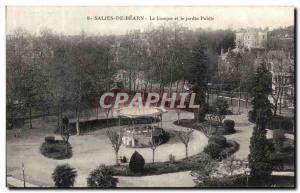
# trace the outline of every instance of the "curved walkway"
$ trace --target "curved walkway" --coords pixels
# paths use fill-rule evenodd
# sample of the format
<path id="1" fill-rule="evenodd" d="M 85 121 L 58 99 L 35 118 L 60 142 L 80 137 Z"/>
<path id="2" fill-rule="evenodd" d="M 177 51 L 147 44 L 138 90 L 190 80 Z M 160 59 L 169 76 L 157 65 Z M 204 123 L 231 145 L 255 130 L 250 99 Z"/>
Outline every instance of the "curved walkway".
<path id="1" fill-rule="evenodd" d="M 77 187 L 86 187 L 86 179 L 91 171 L 101 164 L 111 165 L 115 163 L 115 155 L 113 149 L 104 129 L 95 131 L 87 135 L 75 136 L 71 136 L 69 142 L 71 143 L 73 150 L 73 157 L 66 160 L 55 160 L 47 158 L 40 154 L 39 149 L 46 135 L 53 135 L 52 130 L 43 131 L 43 129 L 48 127 L 43 127 L 26 131 L 27 133 L 21 138 L 8 140 L 7 147 L 7 163 L 8 173 L 17 179 L 22 179 L 21 172 L 21 165 L 23 161 L 25 165 L 25 174 L 28 182 L 41 186 L 53 186 L 53 182 L 51 178 L 51 174 L 57 165 L 65 163 L 69 164 L 77 170 L 78 174 L 75 185 Z M 175 155 L 175 159 L 181 159 L 185 157 L 185 149 L 183 144 L 172 137 L 167 143 L 158 147 L 155 153 L 155 161 L 169 161 L 169 154 Z M 177 186 L 182 186 L 193 183 L 192 179 L 187 172 L 179 172 L 170 174 L 158 175 L 152 178 L 151 176 L 139 177 L 138 180 L 131 180 L 132 186 L 137 187 L 145 186 L 144 180 L 154 180 L 152 187 L 156 186 L 154 179 L 161 181 L 165 180 L 166 175 L 169 176 L 170 181 L 181 176 L 183 181 Z M 194 131 L 189 144 L 189 155 L 191 156 L 201 152 L 206 145 L 208 141 L 205 135 L 198 131 Z M 119 157 L 124 155 L 129 158 L 135 150 L 142 154 L 146 162 L 152 162 L 152 151 L 148 148 L 127 148 L 122 146 L 119 152 Z M 172 124 L 177 118 L 176 112 L 172 110 L 163 115 L 163 128 L 167 130 L 178 130 L 183 128 Z M 130 178 L 124 177 L 120 177 L 120 181 L 119 186 L 127 186 Z M 193 114 L 189 112 L 182 112 L 181 118 L 192 118 Z M 59 139 L 59 134 L 54 136 Z M 169 186 L 166 182 L 165 186 Z"/>

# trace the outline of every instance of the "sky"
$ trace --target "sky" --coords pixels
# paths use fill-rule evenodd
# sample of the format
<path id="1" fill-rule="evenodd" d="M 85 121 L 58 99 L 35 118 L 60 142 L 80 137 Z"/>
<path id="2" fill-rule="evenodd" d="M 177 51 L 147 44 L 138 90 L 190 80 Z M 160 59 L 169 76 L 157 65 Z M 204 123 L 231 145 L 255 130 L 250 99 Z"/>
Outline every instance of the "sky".
<path id="1" fill-rule="evenodd" d="M 158 7 L 108 7 L 70 6 L 63 7 L 55 6 L 47 6 L 43 7 L 37 6 L 6 6 L 6 33 L 10 34 L 16 29 L 21 27 L 32 33 L 37 33 L 44 28 L 49 28 L 55 32 L 70 35 L 80 34 L 83 30 L 88 34 L 96 35 L 117 34 L 124 34 L 129 31 L 135 29 L 141 29 L 142 31 L 150 26 L 155 27 L 160 25 L 174 22 L 192 29 L 198 28 L 225 29 L 229 28 L 234 29 L 251 27 L 260 28 L 268 27 L 271 29 L 289 26 L 294 24 L 294 7 L 275 7 L 269 6 L 253 7 L 196 7 L 198 6 L 182 7 L 171 6 L 165 7 L 162 6 Z M 115 20 L 118 15 L 124 17 L 129 16 L 143 16 L 145 20 Z M 154 18 L 158 17 L 179 18 L 179 20 L 173 21 L 150 20 L 150 16 Z M 102 16 L 114 17 L 114 20 L 95 20 L 95 17 L 99 18 Z M 192 18 L 192 17 L 200 19 L 185 21 L 185 17 Z M 93 18 L 93 20 L 88 20 L 87 17 Z"/>

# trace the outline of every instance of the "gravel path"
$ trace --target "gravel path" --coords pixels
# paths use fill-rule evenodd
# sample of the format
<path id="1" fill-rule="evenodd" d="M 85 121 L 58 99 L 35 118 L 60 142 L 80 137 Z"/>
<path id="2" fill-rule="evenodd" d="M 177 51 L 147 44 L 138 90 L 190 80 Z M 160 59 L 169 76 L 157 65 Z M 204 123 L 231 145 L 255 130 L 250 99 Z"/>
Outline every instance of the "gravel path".
<path id="1" fill-rule="evenodd" d="M 139 177 L 118 177 L 119 179 L 118 187 L 192 187 L 196 185 L 193 181 L 193 177 L 190 175 L 190 171 L 186 171 L 184 172 L 171 173 L 158 175 Z"/>
<path id="2" fill-rule="evenodd" d="M 69 140 L 73 149 L 73 157 L 66 160 L 55 160 L 47 158 L 40 154 L 39 149 L 46 135 L 53 135 L 53 129 L 44 130 L 48 127 L 39 127 L 31 130 L 27 130 L 23 137 L 15 139 L 10 137 L 7 141 L 7 168 L 8 174 L 17 179 L 22 179 L 21 172 L 21 165 L 24 161 L 26 178 L 28 182 L 41 186 L 53 186 L 51 175 L 55 167 L 60 164 L 67 163 L 69 164 L 77 170 L 78 174 L 75 185 L 77 187 L 86 187 L 86 179 L 90 172 L 92 170 L 101 164 L 111 165 L 111 164 L 115 163 L 115 155 L 104 129 L 93 132 L 87 135 L 75 136 L 71 136 Z M 168 161 L 169 157 L 169 154 L 174 154 L 176 159 L 181 159 L 185 157 L 185 149 L 183 144 L 174 138 L 171 138 L 167 143 L 158 147 L 155 153 L 155 161 Z M 168 181 L 181 176 L 181 181 L 175 181 L 180 182 L 177 186 L 185 186 L 193 184 L 192 178 L 186 173 L 179 173 L 167 174 L 172 177 L 165 179 L 165 175 L 141 177 L 131 182 L 134 187 L 146 186 L 144 182 L 148 180 L 148 179 L 154 183 L 152 187 L 156 186 L 154 182 L 156 178 L 158 183 L 163 180 Z M 198 131 L 194 131 L 189 146 L 189 156 L 202 152 L 208 141 L 205 135 Z M 118 154 L 130 158 L 135 149 L 143 156 L 146 162 L 152 162 L 152 153 L 150 148 L 127 148 L 122 146 Z M 163 115 L 163 128 L 167 130 L 174 130 L 181 129 L 183 128 L 172 124 L 177 118 L 175 111 L 170 111 Z M 119 186 L 128 186 L 128 181 L 130 178 L 124 177 L 120 177 L 120 181 Z M 192 118 L 194 114 L 187 112 L 183 112 L 180 118 Z M 163 185 L 169 186 L 169 183 L 160 183 Z M 59 139 L 59 134 L 54 136 Z"/>

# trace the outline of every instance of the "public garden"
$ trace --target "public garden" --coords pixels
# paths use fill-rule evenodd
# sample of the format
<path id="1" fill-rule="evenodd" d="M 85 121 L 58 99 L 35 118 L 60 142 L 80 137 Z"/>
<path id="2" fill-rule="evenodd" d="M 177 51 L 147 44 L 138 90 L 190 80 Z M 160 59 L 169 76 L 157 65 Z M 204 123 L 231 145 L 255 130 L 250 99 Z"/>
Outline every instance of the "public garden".
<path id="1" fill-rule="evenodd" d="M 275 63 L 269 61 L 271 50 L 281 50 L 277 44 L 265 49 L 243 49 L 236 44 L 234 31 L 228 30 L 208 31 L 204 29 L 197 31 L 170 25 L 150 29 L 146 32 L 132 31 L 123 36 L 89 36 L 83 32 L 78 36 L 58 35 L 46 29 L 38 35 L 32 35 L 21 29 L 7 36 L 7 125 L 6 132 L 7 186 L 14 187 L 93 187 L 106 188 L 129 187 L 295 187 L 295 135 L 294 104 L 293 87 L 292 67 L 280 78 L 275 78 L 268 66 Z M 157 93 L 159 101 L 147 109 L 128 107 L 125 100 L 123 108 L 101 107 L 98 100 L 107 92 L 116 94 L 125 93 L 132 97 L 140 92 L 142 103 L 149 93 Z M 171 108 L 167 105 L 160 107 L 164 93 L 171 97 L 173 93 L 186 95 L 189 99 L 193 98 L 197 108 Z M 224 49 L 228 51 L 225 58 L 228 71 L 220 68 Z M 115 104 L 117 98 L 111 97 L 103 102 Z M 289 65 L 294 65 L 289 55 Z M 175 104 L 182 103 L 175 98 Z M 289 52 L 293 49 L 287 46 Z"/>

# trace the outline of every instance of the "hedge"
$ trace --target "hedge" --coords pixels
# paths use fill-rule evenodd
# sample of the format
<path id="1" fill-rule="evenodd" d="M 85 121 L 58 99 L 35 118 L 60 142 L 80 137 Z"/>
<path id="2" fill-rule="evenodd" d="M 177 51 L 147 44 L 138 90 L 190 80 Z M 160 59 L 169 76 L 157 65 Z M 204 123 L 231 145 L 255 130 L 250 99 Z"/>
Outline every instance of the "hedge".
<path id="1" fill-rule="evenodd" d="M 221 146 L 221 147 L 225 147 L 227 145 L 227 141 L 225 137 L 221 135 L 214 135 L 209 138 L 209 143 L 215 143 Z"/>

